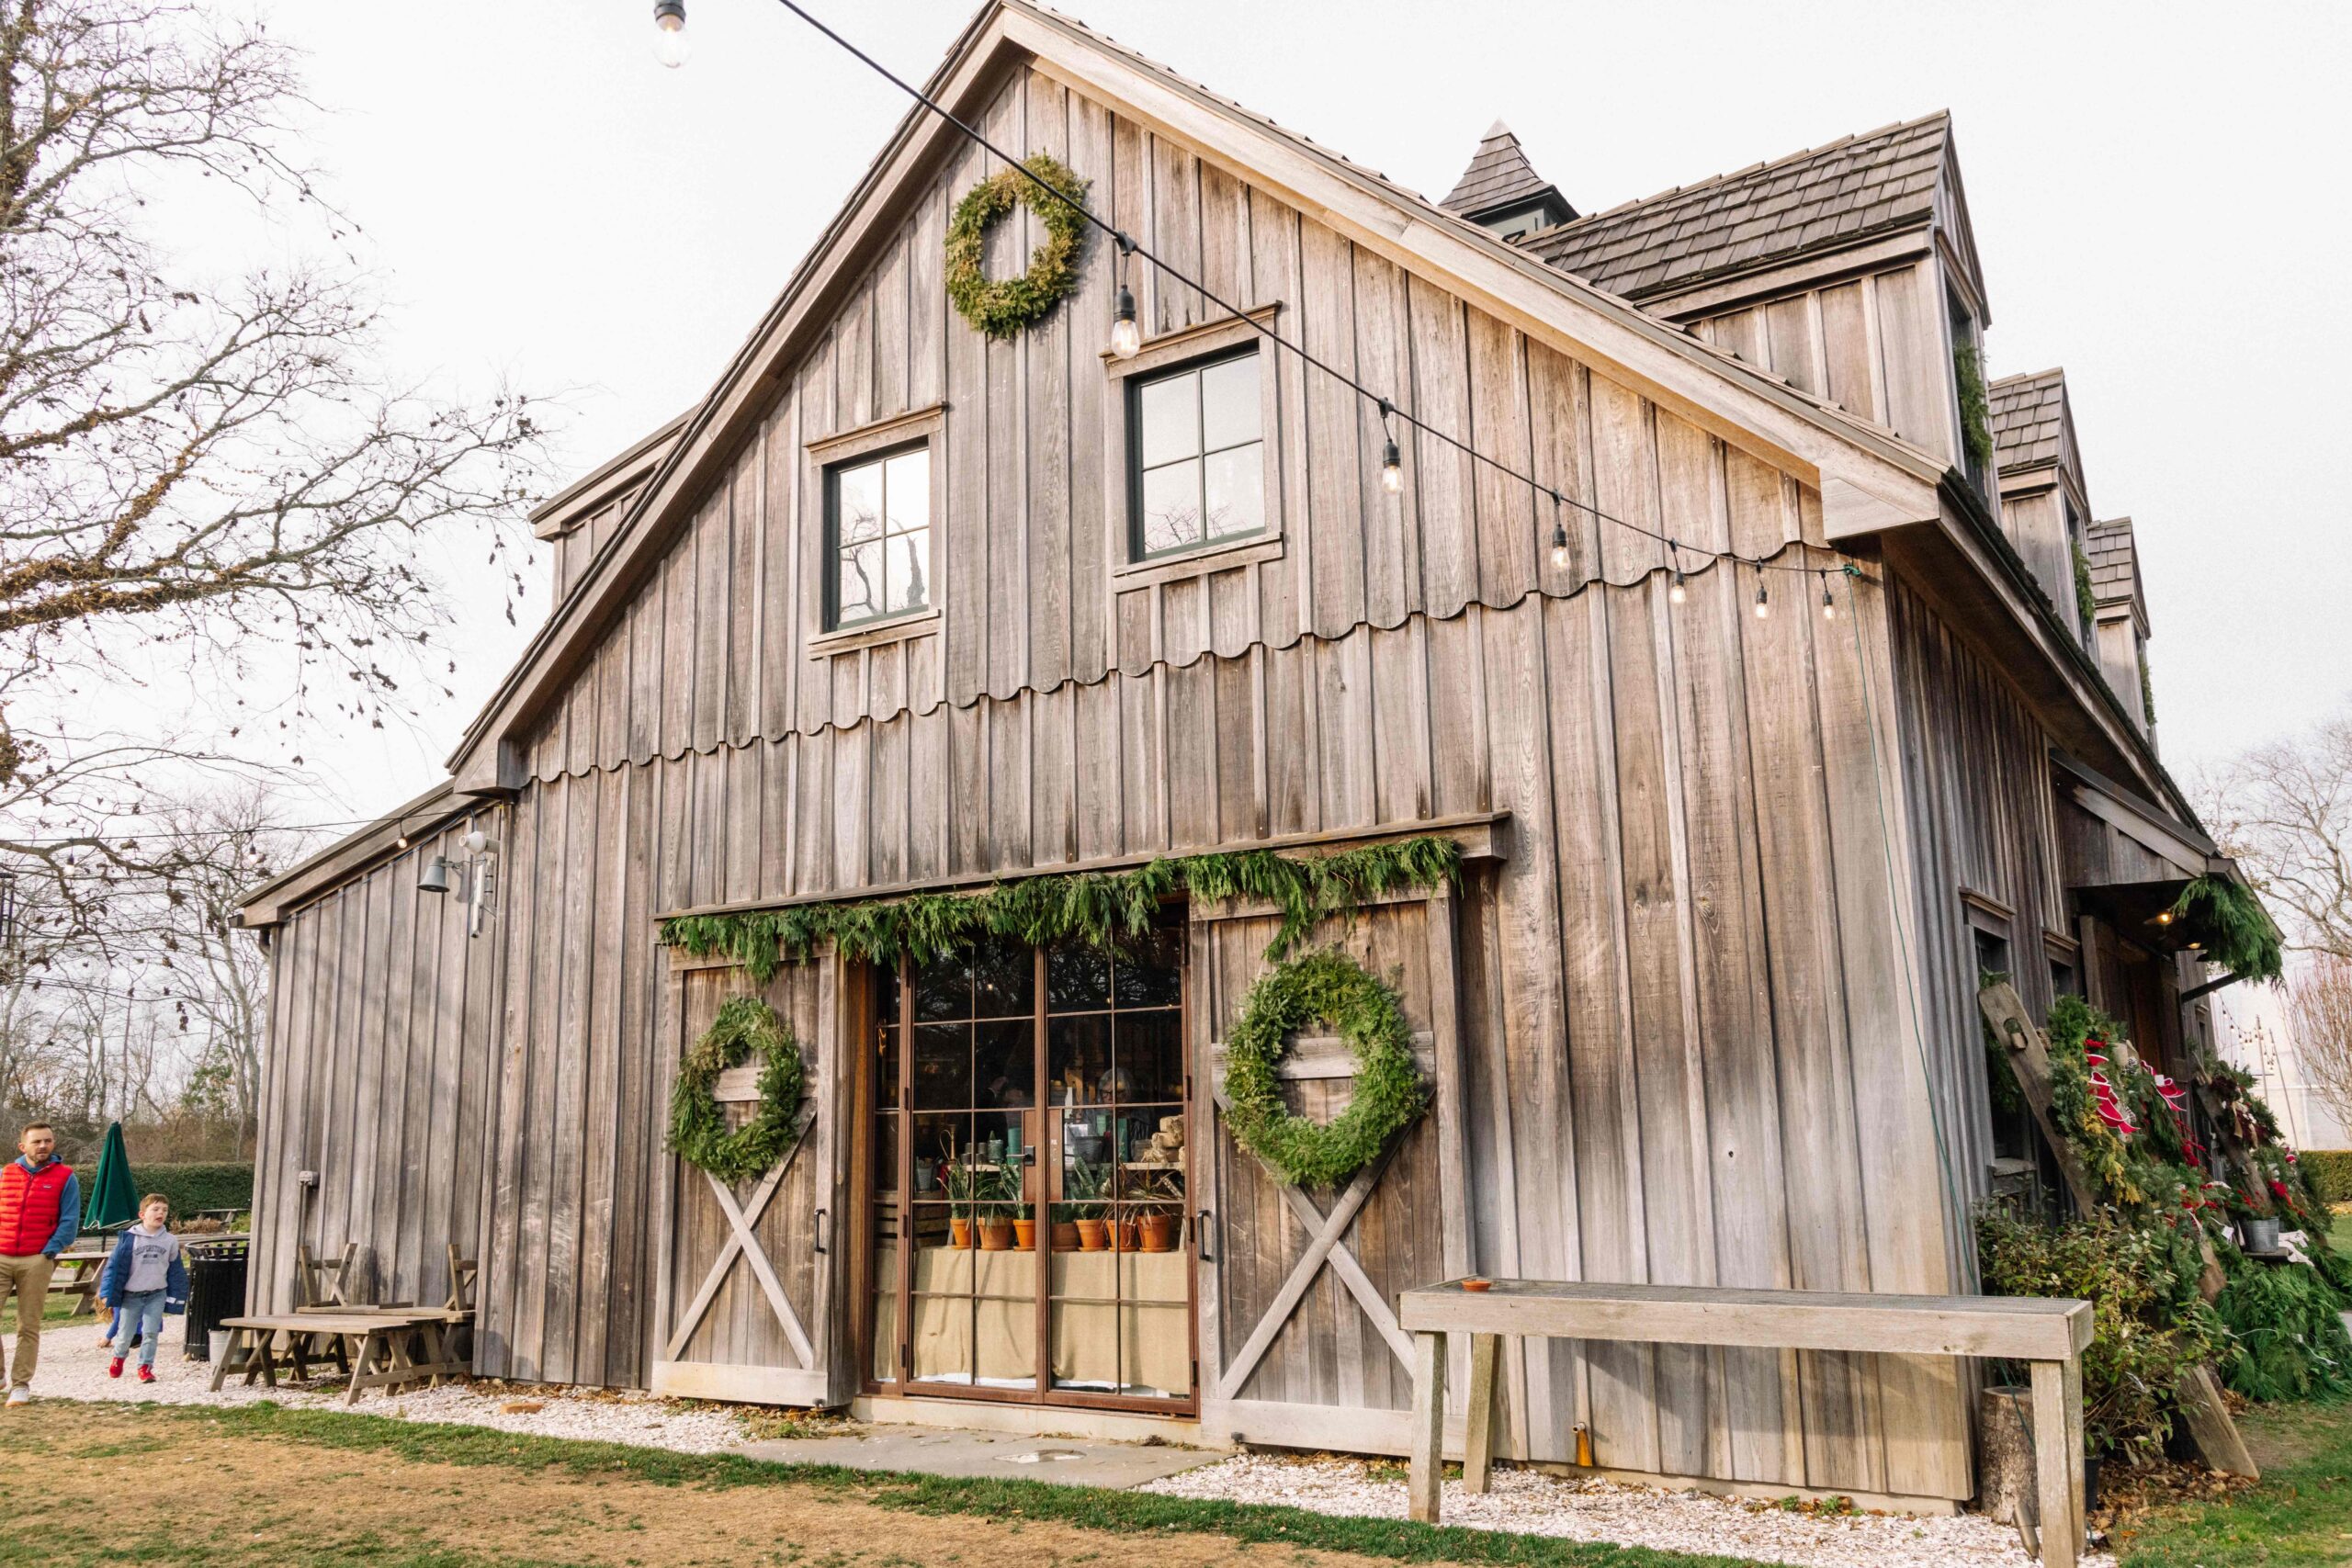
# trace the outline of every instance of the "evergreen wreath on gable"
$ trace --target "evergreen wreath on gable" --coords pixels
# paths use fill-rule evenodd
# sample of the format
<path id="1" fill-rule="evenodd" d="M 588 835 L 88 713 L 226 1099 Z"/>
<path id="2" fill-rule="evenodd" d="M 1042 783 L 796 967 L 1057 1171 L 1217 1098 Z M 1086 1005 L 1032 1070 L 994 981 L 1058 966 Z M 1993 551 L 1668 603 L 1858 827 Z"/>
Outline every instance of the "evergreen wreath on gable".
<path id="1" fill-rule="evenodd" d="M 698 1039 L 681 1062 L 672 1098 L 669 1148 L 687 1162 L 731 1184 L 763 1175 L 790 1150 L 804 1091 L 805 1069 L 797 1041 L 771 1007 L 755 997 L 737 996 L 722 1004 L 711 1027 Z M 728 1133 L 726 1112 L 713 1094 L 718 1076 L 755 1053 L 762 1058 L 758 1109 L 741 1129 Z"/>
<path id="2" fill-rule="evenodd" d="M 944 282 L 950 300 L 967 322 L 991 339 L 1006 339 L 1043 319 L 1076 285 L 1075 266 L 1085 235 L 1084 202 L 1090 184 L 1048 154 L 1037 153 L 1022 166 L 1079 206 L 1051 199 L 1018 169 L 1004 168 L 978 182 L 959 200 L 947 228 L 944 243 Z M 982 269 L 986 231 L 1019 204 L 1036 214 L 1046 232 L 1023 276 L 992 281 Z"/>
<path id="3" fill-rule="evenodd" d="M 1229 1104 L 1227 1124 L 1237 1141 L 1294 1186 L 1339 1186 L 1377 1157 L 1391 1140 L 1424 1111 L 1428 1096 L 1413 1056 L 1411 1037 L 1395 993 L 1344 953 L 1324 949 L 1276 965 L 1254 985 L 1227 1042 L 1224 1089 Z M 1327 1124 L 1290 1112 L 1280 1097 L 1277 1071 L 1287 1036 L 1316 1018 L 1330 1021 L 1357 1060 L 1353 1093 L 1347 1109 Z"/>

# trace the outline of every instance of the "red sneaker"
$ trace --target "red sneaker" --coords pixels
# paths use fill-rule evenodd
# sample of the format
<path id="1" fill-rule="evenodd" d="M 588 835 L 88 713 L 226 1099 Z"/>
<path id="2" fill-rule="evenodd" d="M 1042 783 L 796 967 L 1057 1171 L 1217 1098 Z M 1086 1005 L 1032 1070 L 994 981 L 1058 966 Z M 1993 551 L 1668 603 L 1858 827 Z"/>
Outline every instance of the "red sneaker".
<path id="1" fill-rule="evenodd" d="M 152 1366 L 142 1363 L 138 1369 L 137 1372 L 138 1380 L 143 1383 L 153 1383 L 156 1379 Z"/>
<path id="2" fill-rule="evenodd" d="M 119 1356 L 111 1359 L 108 1369 L 108 1377 L 119 1379 L 122 1372 L 125 1363 L 124 1358 Z"/>

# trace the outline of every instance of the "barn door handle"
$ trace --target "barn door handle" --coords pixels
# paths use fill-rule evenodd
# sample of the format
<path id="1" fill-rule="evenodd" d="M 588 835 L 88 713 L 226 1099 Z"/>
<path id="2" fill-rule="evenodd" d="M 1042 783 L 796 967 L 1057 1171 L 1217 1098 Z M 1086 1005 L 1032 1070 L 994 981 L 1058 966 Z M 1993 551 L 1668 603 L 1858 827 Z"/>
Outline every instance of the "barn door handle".
<path id="1" fill-rule="evenodd" d="M 1213 1219 L 1213 1210 L 1203 1208 L 1198 1211 L 1196 1218 L 1196 1252 L 1199 1262 L 1211 1263 L 1216 1260 L 1209 1251 L 1207 1243 L 1208 1228 Z"/>
<path id="2" fill-rule="evenodd" d="M 814 1252 L 821 1255 L 827 1252 L 826 1238 L 829 1214 L 827 1209 L 820 1208 L 814 1212 L 815 1230 Z"/>

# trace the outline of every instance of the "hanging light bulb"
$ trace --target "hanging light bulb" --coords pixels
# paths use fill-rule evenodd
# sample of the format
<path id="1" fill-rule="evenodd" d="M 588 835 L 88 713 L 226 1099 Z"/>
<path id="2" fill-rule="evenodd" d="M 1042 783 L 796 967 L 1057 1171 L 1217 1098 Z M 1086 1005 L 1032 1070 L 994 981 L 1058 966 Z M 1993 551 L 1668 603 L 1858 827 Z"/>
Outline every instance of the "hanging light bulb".
<path id="1" fill-rule="evenodd" d="M 691 41 L 685 32 L 685 16 L 684 0 L 656 0 L 654 13 L 658 31 L 656 44 L 657 57 L 664 66 L 674 69 L 684 65 L 691 54 Z"/>
<path id="2" fill-rule="evenodd" d="M 1829 586 L 1828 574 L 1825 572 L 1823 576 L 1822 601 L 1822 610 L 1825 620 L 1835 620 L 1836 611 Z"/>
<path id="3" fill-rule="evenodd" d="M 1381 482 L 1384 490 L 1390 494 L 1400 493 L 1403 484 L 1400 450 L 1389 423 L 1394 406 L 1385 398 L 1379 400 L 1379 409 L 1386 434 L 1381 471 Z"/>
<path id="4" fill-rule="evenodd" d="M 1687 601 L 1687 590 L 1684 573 L 1678 565 L 1674 570 L 1668 593 L 1669 603 L 1676 604 L 1681 604 Z"/>
<path id="5" fill-rule="evenodd" d="M 1140 336 L 1135 302 L 1131 292 L 1123 282 L 1117 292 L 1114 324 L 1110 333 L 1109 348 L 1114 356 L 1124 360 L 1133 358 L 1140 349 Z"/>
<path id="6" fill-rule="evenodd" d="M 1550 492 L 1555 504 L 1555 522 L 1550 542 L 1550 560 L 1555 570 L 1566 570 L 1571 563 L 1568 537 L 1561 513 L 1564 498 L 1556 490 Z"/>
<path id="7" fill-rule="evenodd" d="M 1767 590 L 1760 581 L 1754 604 L 1755 617 L 1760 620 L 1768 618 L 1770 614 Z"/>

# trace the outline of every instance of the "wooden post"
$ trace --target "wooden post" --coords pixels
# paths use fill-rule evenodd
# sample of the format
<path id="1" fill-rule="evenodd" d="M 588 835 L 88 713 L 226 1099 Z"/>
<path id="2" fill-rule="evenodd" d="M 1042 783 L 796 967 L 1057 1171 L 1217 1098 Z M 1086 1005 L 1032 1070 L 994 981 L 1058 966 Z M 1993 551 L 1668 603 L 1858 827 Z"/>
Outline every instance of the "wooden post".
<path id="1" fill-rule="evenodd" d="M 2177 1384 L 2175 1393 L 2193 1441 L 2210 1467 L 2231 1473 L 2259 1479 L 2259 1471 L 2224 1404 L 2219 1380 L 2211 1364 L 2201 1364 L 2185 1372 Z"/>
<path id="2" fill-rule="evenodd" d="M 1409 1517 L 1432 1524 L 1440 1522 L 1442 1507 L 1442 1454 L 1446 1398 L 1446 1349 L 1444 1334 L 1424 1332 L 1414 1335 L 1415 1356 L 1409 1479 Z"/>
<path id="3" fill-rule="evenodd" d="M 2075 1568 L 2084 1539 L 2081 1488 L 2082 1455 L 2079 1356 L 2062 1361 L 2034 1360 L 2030 1364 L 2041 1559 L 2046 1568 Z"/>
<path id="4" fill-rule="evenodd" d="M 1466 1417 L 1464 1464 L 1464 1489 L 1468 1494 L 1486 1494 L 1488 1490 L 1494 1445 L 1495 1399 L 1500 1336 L 1493 1334 L 1475 1334 L 1471 1337 L 1470 1378 Z"/>

